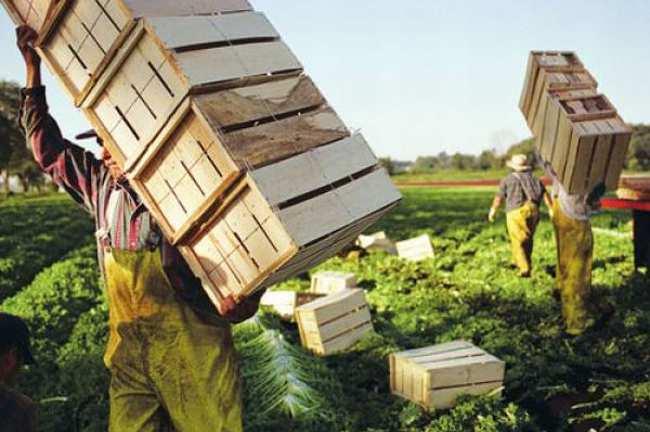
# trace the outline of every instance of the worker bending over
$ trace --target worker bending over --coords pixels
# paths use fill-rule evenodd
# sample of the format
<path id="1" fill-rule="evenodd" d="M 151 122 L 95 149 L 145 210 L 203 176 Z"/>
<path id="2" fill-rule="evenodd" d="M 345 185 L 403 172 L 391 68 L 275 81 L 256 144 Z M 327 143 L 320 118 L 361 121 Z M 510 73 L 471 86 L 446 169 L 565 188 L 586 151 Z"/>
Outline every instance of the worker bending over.
<path id="1" fill-rule="evenodd" d="M 541 181 L 533 175 L 533 170 L 527 159 L 526 155 L 519 154 L 513 156 L 506 165 L 514 171 L 501 181 L 498 192 L 493 201 L 488 218 L 490 222 L 494 222 L 499 208 L 505 201 L 506 210 L 507 228 L 510 239 L 514 263 L 519 270 L 519 276 L 526 278 L 530 277 L 532 269 L 532 255 L 535 232 L 540 218 L 539 207 L 544 199 L 550 210 L 552 203 L 550 197 Z"/>
<path id="2" fill-rule="evenodd" d="M 142 432 L 174 429 L 180 431 L 238 432 L 242 430 L 242 406 L 237 356 L 234 349 L 229 322 L 239 322 L 253 315 L 258 308 L 261 292 L 238 305 L 230 297 L 216 310 L 179 252 L 164 239 L 159 228 L 107 150 L 103 148 L 103 160 L 64 139 L 55 120 L 49 116 L 44 88 L 41 84 L 40 59 L 32 45 L 38 36 L 33 29 L 24 26 L 17 29 L 18 45 L 27 66 L 27 87 L 23 89 L 22 122 L 37 164 L 95 217 L 100 267 L 105 281 L 109 306 L 109 339 L 104 360 L 111 373 L 110 394 L 110 430 L 116 432 Z M 77 138 L 97 136 L 91 132 Z"/>

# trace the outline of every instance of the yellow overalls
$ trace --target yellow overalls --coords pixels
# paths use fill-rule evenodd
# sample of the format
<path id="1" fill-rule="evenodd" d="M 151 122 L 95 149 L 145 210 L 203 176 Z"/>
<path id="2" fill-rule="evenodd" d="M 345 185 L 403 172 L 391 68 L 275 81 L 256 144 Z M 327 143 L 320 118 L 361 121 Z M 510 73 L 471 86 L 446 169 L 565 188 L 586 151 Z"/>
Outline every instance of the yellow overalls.
<path id="1" fill-rule="evenodd" d="M 185 432 L 242 432 L 242 407 L 237 355 L 234 349 L 230 326 L 224 325 L 220 327 L 203 323 L 185 303 L 178 300 L 163 270 L 159 251 L 132 251 L 113 250 L 106 252 L 104 261 L 110 317 L 110 335 L 104 361 L 111 372 L 110 397 L 110 432 L 147 432 L 175 430 Z"/>
<path id="2" fill-rule="evenodd" d="M 590 315 L 589 309 L 590 305 L 593 250 L 593 234 L 589 220 L 583 221 L 570 218 L 562 211 L 558 199 L 554 199 L 553 208 L 553 222 L 557 247 L 557 271 L 556 280 L 562 303 L 562 313 L 566 323 L 566 332 L 573 335 L 580 334 L 593 323 L 593 319 Z"/>
<path id="3" fill-rule="evenodd" d="M 514 263 L 519 269 L 521 276 L 529 276 L 532 269 L 532 259 L 534 236 L 540 218 L 538 206 L 531 201 L 527 201 L 522 207 L 508 212 L 506 215 L 507 228 L 511 242 L 511 246 Z"/>

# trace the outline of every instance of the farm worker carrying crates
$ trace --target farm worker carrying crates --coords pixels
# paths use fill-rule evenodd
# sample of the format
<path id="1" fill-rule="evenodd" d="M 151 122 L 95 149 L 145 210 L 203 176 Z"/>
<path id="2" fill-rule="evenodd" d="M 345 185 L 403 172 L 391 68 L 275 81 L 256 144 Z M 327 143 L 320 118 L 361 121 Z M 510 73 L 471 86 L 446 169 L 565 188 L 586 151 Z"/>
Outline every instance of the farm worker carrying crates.
<path id="1" fill-rule="evenodd" d="M 562 304 L 562 313 L 566 326 L 566 332 L 571 335 L 579 335 L 588 329 L 595 326 L 599 320 L 606 319 L 613 311 L 612 306 L 607 304 L 601 305 L 594 301 L 591 291 L 592 265 L 594 240 L 590 220 L 591 215 L 600 208 L 600 199 L 605 192 L 605 184 L 599 184 L 588 195 L 580 194 L 569 194 L 562 185 L 552 167 L 548 162 L 544 162 L 544 167 L 547 174 L 553 181 L 553 205 L 552 218 L 555 234 L 557 250 L 556 288 Z"/>
<path id="2" fill-rule="evenodd" d="M 108 344 L 104 360 L 111 373 L 110 396 L 110 430 L 122 432 L 166 430 L 172 428 L 181 431 L 242 431 L 242 401 L 237 359 L 232 340 L 230 323 L 243 321 L 256 313 L 263 290 L 237 305 L 230 297 L 216 310 L 178 251 L 163 238 L 158 227 L 105 148 L 102 161 L 63 138 L 57 124 L 49 115 L 40 74 L 40 58 L 32 46 L 38 35 L 33 29 L 23 26 L 17 29 L 18 45 L 27 66 L 27 87 L 23 90 L 22 121 L 37 164 L 95 217 L 99 260 L 107 291 L 110 319 Z M 97 137 L 91 132 L 77 138 Z"/>
<path id="3" fill-rule="evenodd" d="M 36 430 L 36 405 L 32 400 L 10 387 L 24 364 L 30 364 L 34 363 L 30 348 L 30 337 L 28 328 L 24 321 L 18 317 L 4 313 L 0 313 L 0 431 L 16 431 L 31 432 Z"/>
<path id="4" fill-rule="evenodd" d="M 540 218 L 539 213 L 539 205 L 544 199 L 549 209 L 553 206 L 550 197 L 541 181 L 532 174 L 532 167 L 528 162 L 526 155 L 518 154 L 513 156 L 506 164 L 514 171 L 501 181 L 498 192 L 493 201 L 488 218 L 490 222 L 494 222 L 499 208 L 505 201 L 506 209 L 507 228 L 510 238 L 514 263 L 517 267 L 521 277 L 530 277 L 532 269 L 532 256 L 534 235 Z"/>

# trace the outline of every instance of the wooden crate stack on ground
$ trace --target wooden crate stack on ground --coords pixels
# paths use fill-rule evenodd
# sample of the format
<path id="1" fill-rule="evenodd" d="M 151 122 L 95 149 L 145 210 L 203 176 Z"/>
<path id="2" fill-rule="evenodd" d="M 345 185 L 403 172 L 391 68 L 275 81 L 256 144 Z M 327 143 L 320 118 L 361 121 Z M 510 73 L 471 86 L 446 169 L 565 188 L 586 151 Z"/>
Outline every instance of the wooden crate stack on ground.
<path id="1" fill-rule="evenodd" d="M 412 239 L 401 241 L 396 243 L 396 247 L 399 257 L 406 260 L 416 262 L 422 261 L 434 257 L 434 252 L 430 237 L 426 234 Z"/>
<path id="2" fill-rule="evenodd" d="M 39 48 L 51 69 L 84 112 L 169 239 L 181 251 L 215 303 L 231 294 L 238 300 L 260 288 L 266 287 L 304 271 L 335 254 L 399 202 L 401 197 L 362 136 L 350 132 L 303 70 L 302 66 L 263 14 L 254 11 L 245 0 L 160 1 L 128 0 L 60 0 L 45 21 Z M 9 8 L 23 0 L 1 0 Z M 13 14 L 19 24 L 23 16 Z"/>
<path id="3" fill-rule="evenodd" d="M 324 296 L 321 294 L 309 293 L 305 292 L 285 291 L 266 291 L 262 297 L 260 304 L 270 308 L 282 318 L 287 319 L 293 319 L 295 314 L 295 309 L 300 306 Z"/>
<path id="4" fill-rule="evenodd" d="M 597 92 L 597 82 L 573 52 L 532 52 L 529 57 L 528 68 L 520 102 L 520 107 L 528 124 L 536 138 L 536 147 L 542 159 L 550 163 L 565 188 L 571 193 L 588 193 L 601 183 L 611 190 L 616 189 L 623 167 L 632 131 L 618 115 L 616 110 L 605 96 Z"/>
<path id="5" fill-rule="evenodd" d="M 454 406 L 457 398 L 462 394 L 479 395 L 502 388 L 505 372 L 505 363 L 468 342 L 458 341 L 393 354 L 389 357 L 390 377 L 390 386 L 392 393 L 414 402 L 428 409 L 446 409 Z"/>
<path id="6" fill-rule="evenodd" d="M 344 350 L 350 347 L 360 339 L 368 332 L 373 330 L 370 313 L 363 289 L 354 288 L 341 291 L 296 308 L 296 318 L 299 328 L 302 345 L 306 348 L 319 355 L 330 355 Z"/>
<path id="7" fill-rule="evenodd" d="M 328 271 L 316 273 L 312 278 L 311 283 L 310 292 L 313 293 L 327 295 L 335 293 L 342 290 L 355 288 L 357 283 L 355 274 L 351 273 Z"/>

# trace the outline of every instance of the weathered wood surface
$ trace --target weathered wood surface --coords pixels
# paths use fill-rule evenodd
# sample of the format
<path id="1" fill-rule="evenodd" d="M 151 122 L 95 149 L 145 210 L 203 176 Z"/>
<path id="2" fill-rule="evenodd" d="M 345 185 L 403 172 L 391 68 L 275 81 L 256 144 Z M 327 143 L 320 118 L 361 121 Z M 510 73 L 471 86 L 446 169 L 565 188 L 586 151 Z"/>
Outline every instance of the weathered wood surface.
<path id="1" fill-rule="evenodd" d="M 323 105 L 325 100 L 310 78 L 304 75 L 247 87 L 242 87 L 201 95 L 194 98 L 195 103 L 210 124 L 217 129 L 222 129 L 284 115 L 290 113 L 297 113 L 303 110 Z"/>
<path id="2" fill-rule="evenodd" d="M 49 10 L 52 6 L 53 0 L 0 0 L 13 22 L 17 25 L 21 25 L 26 24 L 39 31 L 44 24 Z"/>
<path id="3" fill-rule="evenodd" d="M 493 356 L 467 342 L 459 341 L 435 346 L 392 354 L 389 359 L 391 391 L 395 394 L 411 400 L 428 408 L 442 409 L 452 407 L 459 394 L 482 394 L 502 386 L 505 373 L 505 363 Z"/>

